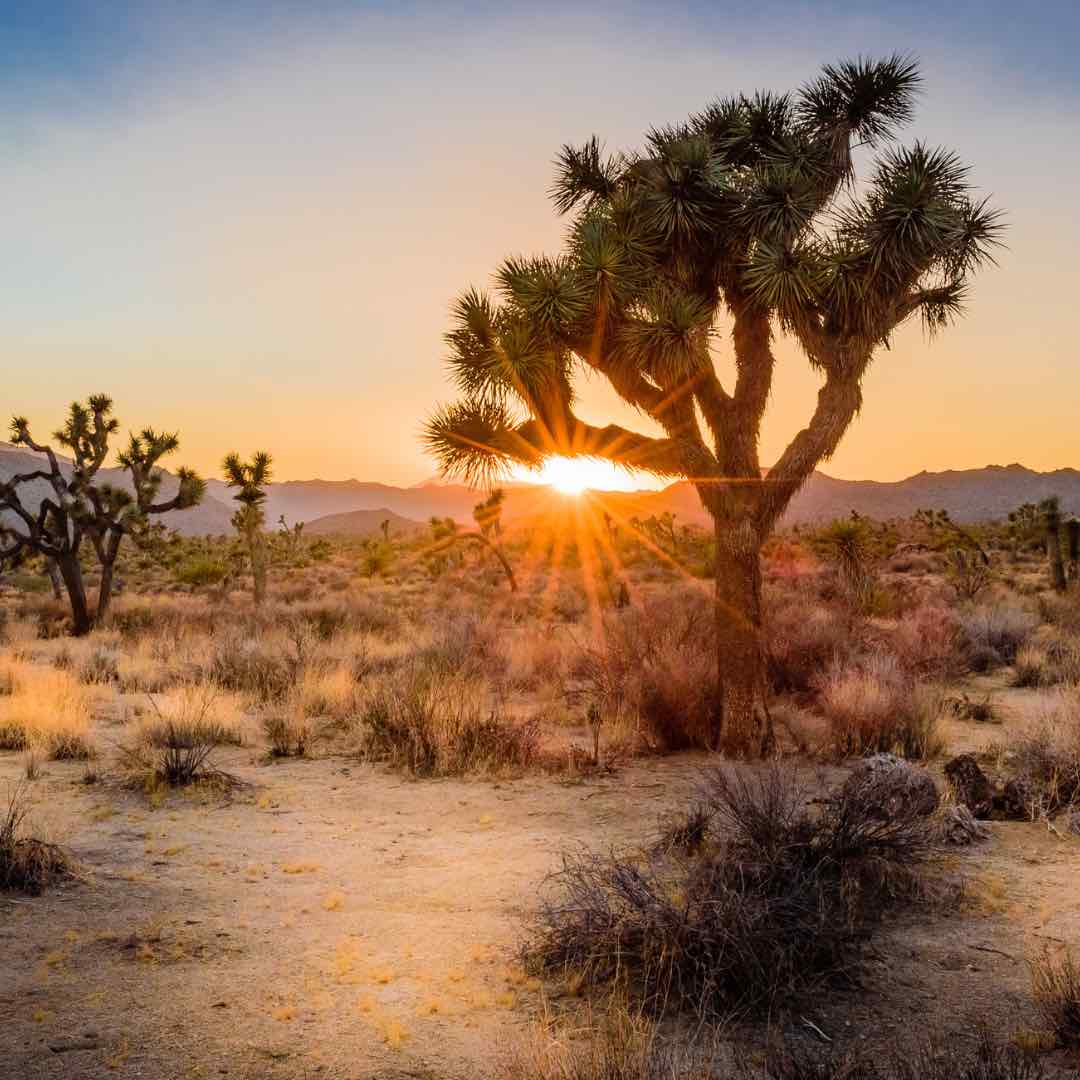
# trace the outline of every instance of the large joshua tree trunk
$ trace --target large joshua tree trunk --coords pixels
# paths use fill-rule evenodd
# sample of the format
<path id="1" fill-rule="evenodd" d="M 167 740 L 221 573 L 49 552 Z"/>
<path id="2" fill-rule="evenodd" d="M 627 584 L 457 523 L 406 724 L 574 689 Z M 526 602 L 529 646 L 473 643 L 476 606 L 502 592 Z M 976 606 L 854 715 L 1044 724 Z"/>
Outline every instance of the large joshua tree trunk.
<path id="1" fill-rule="evenodd" d="M 81 567 L 77 555 L 68 554 L 57 557 L 56 562 L 68 596 L 72 614 L 72 627 L 74 636 L 84 636 L 91 630 L 92 626 Z"/>
<path id="2" fill-rule="evenodd" d="M 718 683 L 713 746 L 735 756 L 766 754 L 772 747 L 773 735 L 765 701 L 765 679 L 762 625 L 760 535 L 750 520 L 729 523 L 718 517 L 714 519 L 716 545 L 715 568 L 715 612 Z"/>

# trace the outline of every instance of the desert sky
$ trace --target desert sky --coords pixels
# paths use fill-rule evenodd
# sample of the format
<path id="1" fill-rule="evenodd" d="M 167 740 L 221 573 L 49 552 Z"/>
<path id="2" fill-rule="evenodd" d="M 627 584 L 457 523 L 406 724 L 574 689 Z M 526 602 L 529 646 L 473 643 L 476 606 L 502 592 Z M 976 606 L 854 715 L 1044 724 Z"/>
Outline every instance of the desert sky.
<path id="1" fill-rule="evenodd" d="M 866 405 L 826 471 L 847 478 L 897 479 L 917 471 L 1019 462 L 1041 470 L 1080 464 L 1080 376 L 1074 327 L 1080 280 L 1077 176 L 1080 171 L 1080 19 L 1073 4 L 787 3 L 613 4 L 313 3 L 6 3 L 0 10 L 0 206 L 0 413 L 25 413 L 42 431 L 55 428 L 67 401 L 101 389 L 113 395 L 122 424 L 180 429 L 183 461 L 215 476 L 224 451 L 272 450 L 279 479 L 349 478 L 412 484 L 433 473 L 416 436 L 431 406 L 454 395 L 441 366 L 449 303 L 468 284 L 484 285 L 502 256 L 556 250 L 564 227 L 546 198 L 558 147 L 598 134 L 610 149 L 637 147 L 648 127 L 679 120 L 717 96 L 760 88 L 795 89 L 827 62 L 860 54 L 912 53 L 921 60 L 925 82 L 919 114 L 902 138 L 950 146 L 972 165 L 972 180 L 1009 213 L 1008 249 L 975 282 L 968 318 L 931 343 L 911 324 L 878 357 L 865 387 Z M 763 438 L 763 462 L 771 461 L 810 415 L 818 381 L 794 348 L 781 341 L 779 374 Z M 582 384 L 582 416 L 647 426 L 594 379 Z M 723 371 L 731 354 L 721 326 L 715 350 Z"/>

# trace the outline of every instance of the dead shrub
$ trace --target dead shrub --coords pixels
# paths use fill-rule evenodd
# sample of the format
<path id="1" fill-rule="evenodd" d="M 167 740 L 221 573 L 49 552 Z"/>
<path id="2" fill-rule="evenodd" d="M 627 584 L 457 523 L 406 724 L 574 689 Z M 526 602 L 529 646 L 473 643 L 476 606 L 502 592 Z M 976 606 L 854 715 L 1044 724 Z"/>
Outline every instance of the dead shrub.
<path id="1" fill-rule="evenodd" d="M 1027 640 L 1039 623 L 1038 616 L 1028 608 L 1006 603 L 979 605 L 960 612 L 959 621 L 969 665 L 976 671 L 983 671 L 1014 662 L 1019 649 Z"/>
<path id="2" fill-rule="evenodd" d="M 86 760 L 96 753 L 90 734 L 91 692 L 66 670 L 23 663 L 12 665 L 9 670 L 13 673 L 12 694 L 0 696 L 0 748 L 20 750 L 33 746 L 53 760 Z"/>
<path id="3" fill-rule="evenodd" d="M 1034 688 L 1080 683 L 1080 638 L 1054 626 L 1045 626 L 1038 629 L 1027 643 L 1018 650 L 1014 663 L 1014 686 Z"/>
<path id="4" fill-rule="evenodd" d="M 1080 964 L 1067 949 L 1056 958 L 1047 950 L 1030 963 L 1033 994 L 1045 1023 L 1063 1045 L 1070 1047 L 1080 1047 Z"/>
<path id="5" fill-rule="evenodd" d="M 694 1043 L 661 1038 L 652 1024 L 623 1010 L 613 1010 L 589 1028 L 586 1037 L 568 1040 L 553 1038 L 548 1032 L 540 1032 L 511 1051 L 500 1074 L 510 1080 L 675 1080 L 721 1080 L 717 1057 L 706 1048 Z"/>
<path id="6" fill-rule="evenodd" d="M 486 704 L 484 690 L 475 680 L 416 668 L 388 681 L 369 694 L 360 714 L 365 727 L 361 753 L 366 757 L 384 762 L 418 776 L 447 776 L 527 767 L 535 757 L 539 745 L 536 724 L 510 725 Z"/>
<path id="7" fill-rule="evenodd" d="M 28 794 L 24 783 L 18 783 L 10 790 L 6 811 L 0 812 L 0 889 L 11 889 L 32 895 L 39 895 L 54 882 L 70 873 L 70 862 L 62 850 L 54 844 L 26 835 L 26 823 L 29 812 Z"/>
<path id="8" fill-rule="evenodd" d="M 119 681 L 119 655 L 116 650 L 103 645 L 98 645 L 89 651 L 78 666 L 78 677 L 80 682 L 90 685 L 108 685 Z"/>
<path id="9" fill-rule="evenodd" d="M 920 866 L 932 848 L 929 820 L 911 811 L 883 820 L 875 791 L 864 785 L 834 792 L 812 811 L 809 792 L 791 772 L 775 767 L 752 774 L 714 769 L 703 779 L 701 802 L 711 816 L 707 837 L 696 853 L 687 855 L 670 846 L 646 853 L 565 855 L 562 869 L 552 876 L 524 953 L 529 969 L 547 976 L 572 975 L 580 984 L 624 991 L 650 1015 L 689 1011 L 707 1019 L 729 1015 L 732 1010 L 759 1013 L 849 968 L 882 912 L 920 892 Z"/>

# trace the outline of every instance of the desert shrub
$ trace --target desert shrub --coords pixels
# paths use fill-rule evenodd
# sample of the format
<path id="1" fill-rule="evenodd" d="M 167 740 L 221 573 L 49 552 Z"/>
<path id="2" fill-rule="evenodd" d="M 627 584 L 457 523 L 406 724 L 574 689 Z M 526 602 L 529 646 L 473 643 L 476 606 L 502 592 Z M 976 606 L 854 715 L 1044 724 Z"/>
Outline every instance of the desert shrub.
<path id="1" fill-rule="evenodd" d="M 8 697 L 14 694 L 18 685 L 18 676 L 16 666 L 9 661 L 0 660 L 0 697 Z"/>
<path id="2" fill-rule="evenodd" d="M 359 710 L 359 688 L 354 667 L 330 666 L 324 663 L 310 664 L 302 671 L 296 683 L 288 695 L 294 711 L 306 717 L 322 717 L 337 721 L 343 721 L 357 714 Z"/>
<path id="3" fill-rule="evenodd" d="M 916 682 L 889 654 L 872 654 L 849 668 L 833 668 L 819 683 L 819 707 L 829 724 L 832 753 L 841 757 L 877 752 L 894 752 L 904 757 L 921 760 L 934 756 L 943 748 L 938 730 L 939 722 L 946 708 L 945 694 L 938 686 Z"/>
<path id="4" fill-rule="evenodd" d="M 1042 686 L 1049 685 L 1049 671 L 1048 658 L 1045 651 L 1033 645 L 1024 645 L 1017 652 L 1013 667 L 1013 685 L 1023 688 L 1036 688 Z"/>
<path id="5" fill-rule="evenodd" d="M 570 669 L 575 685 L 570 697 L 598 707 L 607 716 L 616 716 L 633 723 L 643 739 L 655 749 L 670 750 L 711 744 L 714 716 L 716 661 L 711 608 L 707 597 L 695 590 L 687 590 L 606 616 L 597 643 L 584 646 Z"/>
<path id="6" fill-rule="evenodd" d="M 196 556 L 186 560 L 174 569 L 175 580 L 179 583 L 194 586 L 206 586 L 219 584 L 229 576 L 229 567 L 224 561 L 207 556 Z"/>
<path id="7" fill-rule="evenodd" d="M 1063 684 L 1080 684 L 1080 637 L 1054 626 L 1044 626 L 1035 631 L 1028 642 L 1018 650 L 1014 663 L 1014 684 L 1021 687 L 1048 687 Z"/>
<path id="8" fill-rule="evenodd" d="M 811 690 L 822 675 L 830 666 L 851 656 L 858 647 L 862 636 L 860 622 L 850 611 L 824 601 L 808 590 L 771 590 L 766 594 L 765 641 L 767 673 L 772 690 L 777 693 L 805 693 Z"/>
<path id="9" fill-rule="evenodd" d="M 432 627 L 430 640 L 414 654 L 415 666 L 436 672 L 457 674 L 478 677 L 486 671 L 490 673 L 493 666 L 505 670 L 506 660 L 499 646 L 499 632 L 495 625 L 467 613 L 450 611 Z"/>
<path id="10" fill-rule="evenodd" d="M 1068 950 L 1056 958 L 1047 950 L 1030 963 L 1033 995 L 1045 1023 L 1063 1045 L 1071 1047 L 1080 1046 L 1080 964 Z"/>
<path id="11" fill-rule="evenodd" d="M 910 672 L 923 676 L 943 677 L 958 674 L 964 665 L 962 632 L 958 619 L 952 610 L 938 603 L 923 603 L 900 615 L 889 637 L 889 645 L 904 668 Z"/>
<path id="12" fill-rule="evenodd" d="M 261 701 L 279 700 L 286 694 L 295 680 L 302 658 L 248 636 L 230 633 L 215 642 L 207 673 L 212 682 L 223 689 L 248 693 Z"/>
<path id="13" fill-rule="evenodd" d="M 971 666 L 975 670 L 988 670 L 996 666 L 1013 662 L 1019 649 L 1027 640 L 1038 624 L 1038 616 L 1027 608 L 1003 603 L 973 607 L 959 613 L 960 625 Z"/>
<path id="14" fill-rule="evenodd" d="M 441 776 L 524 767 L 536 757 L 538 733 L 534 724 L 510 725 L 485 704 L 483 688 L 474 680 L 414 667 L 371 691 L 364 703 L 361 715 L 365 727 L 362 746 L 363 755 L 420 776 Z"/>
<path id="15" fill-rule="evenodd" d="M 524 954 L 529 969 L 547 976 L 571 975 L 583 985 L 623 990 L 649 1014 L 689 1011 L 706 1018 L 726 1015 L 733 1009 L 759 1013 L 850 967 L 857 958 L 858 948 L 885 910 L 920 891 L 920 865 L 931 849 L 930 825 L 913 807 L 888 819 L 881 814 L 882 794 L 872 783 L 842 788 L 811 810 L 810 793 L 791 772 L 775 767 L 751 774 L 713 769 L 704 779 L 700 800 L 711 816 L 708 838 L 695 855 L 655 847 L 649 853 L 569 854 L 549 883 Z"/>
<path id="16" fill-rule="evenodd" d="M 311 725 L 302 710 L 287 708 L 266 713 L 262 719 L 263 731 L 269 743 L 271 757 L 305 757 L 311 736 Z"/>
<path id="17" fill-rule="evenodd" d="M 1063 595 L 1053 595 L 1043 594 L 1039 596 L 1038 603 L 1040 616 L 1047 623 L 1071 634 L 1080 634 L 1080 592 L 1072 590 Z"/>
<path id="18" fill-rule="evenodd" d="M 134 740 L 123 748 L 128 766 L 148 780 L 157 781 L 173 786 L 186 786 L 210 773 L 209 762 L 215 749 L 223 744 L 236 741 L 234 732 L 223 723 L 218 709 L 217 696 L 211 687 L 191 686 L 159 703 L 150 698 L 151 713 L 143 718 L 135 733 Z"/>
<path id="19" fill-rule="evenodd" d="M 1016 776 L 1016 789 L 1025 794 L 1029 803 L 1029 811 L 1033 817 L 1051 814 L 1080 800 L 1080 691 L 1071 689 L 1057 691 L 1048 695 L 1038 704 L 1031 726 L 1017 737 L 1008 750 L 1007 756 Z"/>
<path id="20" fill-rule="evenodd" d="M 60 848 L 55 845 L 27 835 L 26 825 L 29 809 L 27 790 L 24 784 L 16 784 L 10 791 L 6 809 L 0 811 L 0 889 L 13 889 L 32 895 L 39 895 L 50 885 L 70 872 L 69 860 Z"/>
<path id="21" fill-rule="evenodd" d="M 98 645 L 90 650 L 83 658 L 78 667 L 79 682 L 92 685 L 105 685 L 119 681 L 119 655 L 115 650 L 103 645 Z"/>
<path id="22" fill-rule="evenodd" d="M 965 692 L 946 697 L 945 706 L 950 713 L 959 719 L 983 723 L 993 722 L 998 718 L 996 709 L 990 693 L 975 699 Z"/>
<path id="23" fill-rule="evenodd" d="M 718 1058 L 707 1048 L 694 1043 L 661 1038 L 652 1024 L 624 1012 L 613 1010 L 588 1031 L 587 1037 L 570 1040 L 554 1038 L 546 1032 L 540 1032 L 511 1050 L 500 1074 L 508 1080 L 676 1080 L 723 1080 L 724 1074 L 718 1071 Z"/>

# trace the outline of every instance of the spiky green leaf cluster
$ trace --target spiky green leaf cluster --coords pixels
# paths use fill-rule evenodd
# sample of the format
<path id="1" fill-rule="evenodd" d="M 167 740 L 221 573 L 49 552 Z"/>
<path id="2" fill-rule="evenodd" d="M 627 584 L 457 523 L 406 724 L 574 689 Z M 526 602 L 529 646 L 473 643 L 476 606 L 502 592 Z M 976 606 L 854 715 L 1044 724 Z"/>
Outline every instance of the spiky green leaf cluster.
<path id="1" fill-rule="evenodd" d="M 826 66 L 818 77 L 790 94 L 759 93 L 718 100 L 684 122 L 651 130 L 641 153 L 608 155 L 594 136 L 579 148 L 564 147 L 557 157 L 552 197 L 557 212 L 571 216 L 564 251 L 556 257 L 508 258 L 495 274 L 496 295 L 467 290 L 454 305 L 448 366 L 464 401 L 437 411 L 424 430 L 425 443 L 444 471 L 489 484 L 513 461 L 535 462 L 548 454 L 574 452 L 558 442 L 557 431 L 573 427 L 573 380 L 578 364 L 602 373 L 624 399 L 687 440 L 685 414 L 668 424 L 659 404 L 703 392 L 698 376 L 710 366 L 709 343 L 720 315 L 752 306 L 798 337 L 810 362 L 827 370 L 855 356 L 857 369 L 907 316 L 919 313 L 929 331 L 940 329 L 961 312 L 971 274 L 991 259 L 1003 229 L 999 213 L 972 191 L 966 167 L 949 151 L 891 143 L 912 116 L 921 78 L 913 59 L 897 54 L 878 61 L 862 58 Z M 879 156 L 862 189 L 853 184 L 852 148 L 860 145 L 877 149 Z"/>

